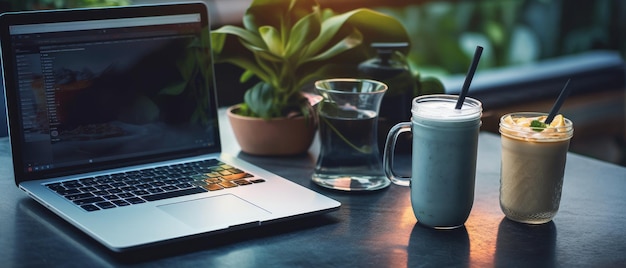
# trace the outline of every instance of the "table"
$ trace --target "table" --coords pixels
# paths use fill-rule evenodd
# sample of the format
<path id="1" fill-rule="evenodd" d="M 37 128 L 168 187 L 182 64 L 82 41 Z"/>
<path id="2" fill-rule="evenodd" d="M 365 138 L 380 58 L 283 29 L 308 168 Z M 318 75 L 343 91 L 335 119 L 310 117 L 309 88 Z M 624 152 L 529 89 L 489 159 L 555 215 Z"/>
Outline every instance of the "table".
<path id="1" fill-rule="evenodd" d="M 480 134 L 479 143 L 475 203 L 468 220 L 463 228 L 447 231 L 436 231 L 417 225 L 410 206 L 409 188 L 393 185 L 386 189 L 369 193 L 349 193 L 323 189 L 310 181 L 319 146 L 316 142 L 307 154 L 294 157 L 257 157 L 240 153 L 227 122 L 222 120 L 224 150 L 233 152 L 242 158 L 341 202 L 340 210 L 324 215 L 298 219 L 234 233 L 224 234 L 155 247 L 127 254 L 112 253 L 28 197 L 14 186 L 9 166 L 8 139 L 0 138 L 0 262 L 3 267 L 49 267 L 53 266 L 92 267 L 148 266 L 177 267 L 275 267 L 279 266 L 298 267 L 438 267 L 461 266 L 485 267 L 494 266 L 517 267 L 597 267 L 626 266 L 626 168 L 569 153 L 560 211 L 552 222 L 534 227 L 505 220 L 498 203 L 500 144 L 499 136 L 485 132 Z M 220 117 L 224 118 L 223 108 Z"/>

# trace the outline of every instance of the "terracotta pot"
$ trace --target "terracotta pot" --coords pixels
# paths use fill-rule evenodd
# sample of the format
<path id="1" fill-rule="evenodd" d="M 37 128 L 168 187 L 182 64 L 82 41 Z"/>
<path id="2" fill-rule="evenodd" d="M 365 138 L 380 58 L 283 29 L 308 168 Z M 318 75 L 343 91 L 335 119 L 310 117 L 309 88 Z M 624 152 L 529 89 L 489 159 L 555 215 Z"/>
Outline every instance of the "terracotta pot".
<path id="1" fill-rule="evenodd" d="M 240 146 L 242 151 L 249 154 L 258 155 L 276 156 L 301 154 L 307 152 L 313 141 L 317 127 L 314 119 L 307 119 L 302 116 L 291 118 L 275 118 L 267 120 L 258 118 L 242 116 L 232 112 L 237 109 L 240 105 L 235 105 L 228 108 L 227 114 L 236 139 Z"/>

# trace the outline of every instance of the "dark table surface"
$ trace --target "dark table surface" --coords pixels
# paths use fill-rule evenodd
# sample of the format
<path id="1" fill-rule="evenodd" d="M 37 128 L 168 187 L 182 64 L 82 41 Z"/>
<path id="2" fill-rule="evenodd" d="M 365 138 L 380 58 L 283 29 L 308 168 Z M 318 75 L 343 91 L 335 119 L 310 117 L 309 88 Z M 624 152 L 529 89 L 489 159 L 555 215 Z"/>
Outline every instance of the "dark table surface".
<path id="1" fill-rule="evenodd" d="M 155 247 L 127 254 L 112 253 L 22 193 L 13 183 L 7 138 L 0 138 L 0 267 L 118 267 L 122 266 L 199 267 L 272 267 L 280 266 L 297 267 L 430 267 L 468 266 L 479 267 L 499 266 L 508 267 L 597 267 L 626 266 L 626 168 L 569 153 L 560 211 L 551 223 L 535 226 L 519 224 L 505 219 L 499 207 L 498 198 L 500 160 L 500 138 L 496 135 L 481 132 L 479 144 L 475 203 L 465 227 L 449 231 L 436 231 L 418 225 L 410 207 L 409 188 L 392 185 L 386 189 L 369 193 L 349 193 L 323 189 L 313 184 L 310 180 L 319 146 L 316 142 L 308 154 L 294 157 L 255 157 L 240 153 L 226 122 L 222 122 L 225 150 L 233 152 L 242 158 L 337 200 L 343 204 L 340 210 L 323 215 L 298 219 L 234 233 L 224 234 Z"/>

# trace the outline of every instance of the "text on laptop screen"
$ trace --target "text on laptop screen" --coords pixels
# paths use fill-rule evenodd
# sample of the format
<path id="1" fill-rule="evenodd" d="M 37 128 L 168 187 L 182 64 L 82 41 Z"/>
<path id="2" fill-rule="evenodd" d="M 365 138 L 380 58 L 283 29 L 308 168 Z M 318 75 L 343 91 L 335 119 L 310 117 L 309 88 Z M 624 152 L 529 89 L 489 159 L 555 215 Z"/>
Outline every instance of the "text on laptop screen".
<path id="1" fill-rule="evenodd" d="M 199 14 L 136 18 L 111 19 L 83 22 L 66 22 L 11 26 L 10 30 L 17 71 L 23 138 L 23 157 L 24 170 L 29 173 L 80 165 L 92 165 L 125 159 L 131 159 L 209 147 L 218 145 L 217 123 L 211 111 L 215 109 L 212 95 L 213 76 L 207 39 L 208 29 L 202 26 Z"/>

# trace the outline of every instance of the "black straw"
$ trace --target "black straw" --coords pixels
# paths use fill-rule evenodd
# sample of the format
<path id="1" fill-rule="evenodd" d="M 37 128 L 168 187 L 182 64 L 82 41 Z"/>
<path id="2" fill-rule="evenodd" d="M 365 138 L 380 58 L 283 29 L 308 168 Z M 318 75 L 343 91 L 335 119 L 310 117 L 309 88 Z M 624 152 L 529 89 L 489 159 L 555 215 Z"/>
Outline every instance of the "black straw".
<path id="1" fill-rule="evenodd" d="M 462 90 L 456 105 L 455 109 L 461 109 L 462 106 L 464 102 L 465 97 L 467 96 L 468 90 L 472 80 L 478 64 L 483 50 L 483 47 L 479 46 L 477 46 L 474 54 L 473 59 L 467 74 L 466 77 L 465 81 L 463 85 Z"/>
<path id="2" fill-rule="evenodd" d="M 563 103 L 568 96 L 571 90 L 572 89 L 567 87 L 571 79 L 568 79 L 560 93 L 556 101 L 548 115 L 544 123 L 549 125 L 551 123 L 558 112 Z"/>

